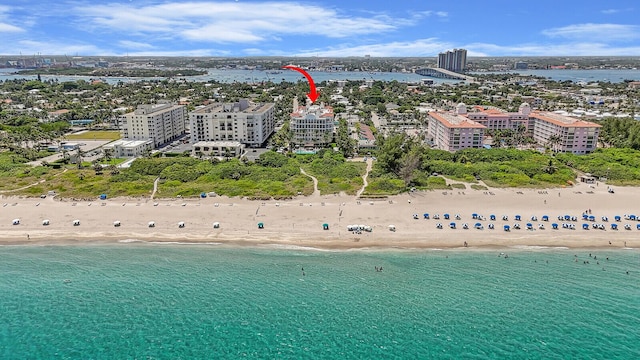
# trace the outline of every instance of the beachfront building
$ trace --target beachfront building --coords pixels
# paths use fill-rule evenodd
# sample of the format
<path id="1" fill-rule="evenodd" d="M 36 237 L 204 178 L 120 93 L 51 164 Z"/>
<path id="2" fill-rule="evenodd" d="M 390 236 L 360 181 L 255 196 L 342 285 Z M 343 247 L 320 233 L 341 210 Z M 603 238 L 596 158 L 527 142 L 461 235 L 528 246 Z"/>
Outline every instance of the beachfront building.
<path id="1" fill-rule="evenodd" d="M 119 158 L 122 157 L 137 157 L 142 156 L 149 152 L 153 149 L 153 141 L 149 139 L 145 140 L 131 140 L 121 139 L 107 144 L 103 146 L 103 149 L 112 151 L 113 157 Z"/>
<path id="2" fill-rule="evenodd" d="M 456 106 L 456 114 L 464 116 L 473 121 L 485 126 L 489 130 L 508 129 L 517 130 L 522 127 L 529 130 L 529 115 L 531 111 L 528 104 L 524 103 L 519 107 L 519 112 L 515 113 L 510 113 L 494 107 L 490 107 L 474 106 L 471 112 L 467 112 L 466 104 L 461 103 Z"/>
<path id="3" fill-rule="evenodd" d="M 533 123 L 533 138 L 540 144 L 548 146 L 553 152 L 568 152 L 576 154 L 585 154 L 593 152 L 596 149 L 601 125 L 575 118 L 551 112 L 532 112 L 529 116 L 529 121 Z"/>
<path id="4" fill-rule="evenodd" d="M 483 145 L 484 135 L 486 127 L 481 124 L 469 119 L 463 115 L 445 112 L 429 112 L 428 115 L 429 125 L 428 123 L 427 137 L 428 141 L 436 148 L 453 152 L 461 149 L 474 148 L 481 148 Z"/>
<path id="5" fill-rule="evenodd" d="M 473 106 L 468 112 L 465 104 L 461 103 L 455 107 L 454 115 L 461 116 L 486 127 L 489 130 L 501 130 L 508 129 L 516 131 L 521 130 L 532 136 L 535 141 L 541 145 L 548 146 L 553 152 L 570 152 L 576 154 L 586 154 L 595 150 L 601 126 L 597 124 L 557 113 L 550 112 L 532 111 L 528 103 L 521 103 L 518 112 L 512 113 L 493 107 Z"/>
<path id="6" fill-rule="evenodd" d="M 250 147 L 259 147 L 264 145 L 270 135 L 274 132 L 275 126 L 274 103 L 252 103 L 245 99 L 232 103 L 214 103 L 190 112 L 189 121 L 192 143 L 203 141 L 219 141 L 223 142 L 236 141 Z"/>
<path id="7" fill-rule="evenodd" d="M 139 105 L 135 111 L 120 116 L 122 138 L 129 140 L 151 140 L 154 148 L 159 147 L 176 139 L 185 134 L 185 125 L 187 113 L 185 105 L 164 104 L 151 104 Z"/>
<path id="8" fill-rule="evenodd" d="M 200 141 L 193 144 L 192 149 L 192 156 L 197 158 L 210 157 L 223 157 L 227 158 L 236 157 L 240 157 L 243 153 L 245 149 L 245 145 L 237 141 Z"/>
<path id="9" fill-rule="evenodd" d="M 298 101 L 294 99 L 293 111 L 290 118 L 291 143 L 295 146 L 301 146 L 309 148 L 322 147 L 327 145 L 332 141 L 335 124 L 334 115 L 332 107 L 326 106 L 322 103 L 319 105 L 314 105 L 298 106 Z"/>

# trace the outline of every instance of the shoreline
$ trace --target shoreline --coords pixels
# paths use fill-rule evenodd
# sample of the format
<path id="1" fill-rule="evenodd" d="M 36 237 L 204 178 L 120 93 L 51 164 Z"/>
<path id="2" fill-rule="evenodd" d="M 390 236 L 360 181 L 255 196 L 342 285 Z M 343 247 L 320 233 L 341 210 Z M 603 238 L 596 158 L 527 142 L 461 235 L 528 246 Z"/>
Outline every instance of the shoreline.
<path id="1" fill-rule="evenodd" d="M 640 214 L 640 188 L 617 187 L 615 194 L 608 194 L 606 185 L 595 187 L 579 184 L 571 188 L 553 189 L 509 189 L 434 191 L 408 193 L 381 199 L 364 199 L 343 195 L 317 195 L 282 201 L 264 201 L 220 196 L 195 199 L 163 199 L 117 198 L 105 200 L 81 201 L 0 196 L 0 245 L 73 245 L 147 243 L 205 244 L 229 247 L 297 247 L 323 250 L 400 249 L 404 250 L 465 249 L 465 241 L 470 249 L 513 249 L 519 247 L 640 249 L 640 221 L 625 219 L 626 214 Z M 566 222 L 557 220 L 558 215 L 574 215 L 578 221 L 565 221 L 576 226 L 574 230 L 560 228 L 554 231 L 551 224 Z M 503 225 L 513 226 L 515 215 L 521 215 L 521 230 L 503 231 Z M 369 226 L 373 231 L 348 231 L 347 226 L 354 224 Z M 596 221 L 582 221 L 582 214 L 590 210 Z M 444 213 L 449 213 L 452 219 L 459 213 L 461 220 L 444 220 Z M 605 230 L 591 229 L 593 223 L 604 224 Z M 483 216 L 485 220 L 472 219 L 473 212 Z M 482 231 L 474 228 L 477 221 L 483 225 Z M 616 214 L 624 218 L 620 222 L 613 221 Z M 449 228 L 449 222 L 456 222 L 457 229 Z M 589 224 L 589 230 L 582 230 L 582 223 Z M 619 230 L 611 230 L 612 223 L 618 224 Z M 12 225 L 13 219 L 20 219 L 20 225 Z M 489 221 L 490 214 L 496 215 L 496 221 Z M 550 221 L 541 221 L 542 215 L 547 215 Z M 73 226 L 73 220 L 80 220 L 80 226 Z M 50 221 L 48 227 L 41 224 L 45 219 Z M 495 224 L 493 231 L 487 228 L 489 223 Z M 430 213 L 430 219 L 424 219 L 423 213 Z M 440 220 L 432 219 L 434 214 L 440 214 Z M 532 224 L 532 230 L 525 229 L 528 222 Z M 214 228 L 213 222 L 219 222 L 220 228 Z M 437 222 L 443 224 L 442 230 L 436 227 Z M 467 222 L 469 229 L 463 229 L 462 224 Z M 155 227 L 149 227 L 148 222 L 155 222 Z M 328 224 L 328 229 L 323 231 L 323 224 Z M 393 225 L 396 231 L 390 231 L 389 225 Z M 503 215 L 509 216 L 507 221 L 502 220 Z M 179 227 L 178 222 L 184 222 L 184 227 Z M 602 221 L 602 216 L 608 217 L 608 221 Z M 627 223 L 631 230 L 623 229 Z M 257 223 L 264 223 L 260 230 Z"/>

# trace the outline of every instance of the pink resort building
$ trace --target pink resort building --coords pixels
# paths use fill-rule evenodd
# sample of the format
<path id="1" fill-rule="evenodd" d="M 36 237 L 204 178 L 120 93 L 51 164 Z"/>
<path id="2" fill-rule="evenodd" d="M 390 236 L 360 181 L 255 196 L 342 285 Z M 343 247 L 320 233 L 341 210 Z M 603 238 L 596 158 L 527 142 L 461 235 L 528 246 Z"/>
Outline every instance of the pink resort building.
<path id="1" fill-rule="evenodd" d="M 597 124 L 580 119 L 551 112 L 532 111 L 528 103 L 523 103 L 519 108 L 518 112 L 506 112 L 500 109 L 493 107 L 473 106 L 471 111 L 467 111 L 466 104 L 457 104 L 455 111 L 451 112 L 433 112 L 429 113 L 428 137 L 436 148 L 451 151 L 468 148 L 479 148 L 483 146 L 484 135 L 486 130 L 510 129 L 515 130 L 521 128 L 529 134 L 540 144 L 548 147 L 554 152 L 570 152 L 576 154 L 584 154 L 595 151 L 601 126 Z"/>

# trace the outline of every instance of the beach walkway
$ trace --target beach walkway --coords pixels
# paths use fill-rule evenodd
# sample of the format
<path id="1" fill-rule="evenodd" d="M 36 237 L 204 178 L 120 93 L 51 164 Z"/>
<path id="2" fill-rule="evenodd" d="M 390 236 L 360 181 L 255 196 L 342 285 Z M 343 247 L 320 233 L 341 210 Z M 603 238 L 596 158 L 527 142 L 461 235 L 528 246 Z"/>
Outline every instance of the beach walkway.
<path id="1" fill-rule="evenodd" d="M 360 197 L 368 185 L 368 175 L 372 169 L 373 161 L 370 157 L 367 160 L 367 166 L 365 174 L 362 176 L 363 180 L 363 185 L 361 189 L 359 189 L 356 195 L 356 198 Z"/>
<path id="2" fill-rule="evenodd" d="M 313 196 L 318 197 L 320 196 L 320 192 L 318 188 L 318 182 L 317 178 L 311 175 L 307 174 L 304 170 L 305 169 L 300 168 L 301 173 L 306 176 L 312 179 L 314 186 Z"/>

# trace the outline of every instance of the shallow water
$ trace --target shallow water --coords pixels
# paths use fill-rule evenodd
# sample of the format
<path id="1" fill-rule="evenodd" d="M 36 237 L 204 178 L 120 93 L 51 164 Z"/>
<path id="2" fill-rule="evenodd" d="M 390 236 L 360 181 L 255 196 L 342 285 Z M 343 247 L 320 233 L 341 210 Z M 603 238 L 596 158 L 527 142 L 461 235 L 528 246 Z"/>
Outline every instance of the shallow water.
<path id="1" fill-rule="evenodd" d="M 509 249 L 506 259 L 497 251 L 455 250 L 431 251 L 348 251 L 344 252 L 251 248 L 231 249 L 218 246 L 131 244 L 122 245 L 37 247 L 0 246 L 0 359 L 80 358 L 109 359 L 138 358 L 392 358 L 526 358 L 530 359 L 575 358 L 639 359 L 640 343 L 637 328 L 640 318 L 640 250 Z"/>

